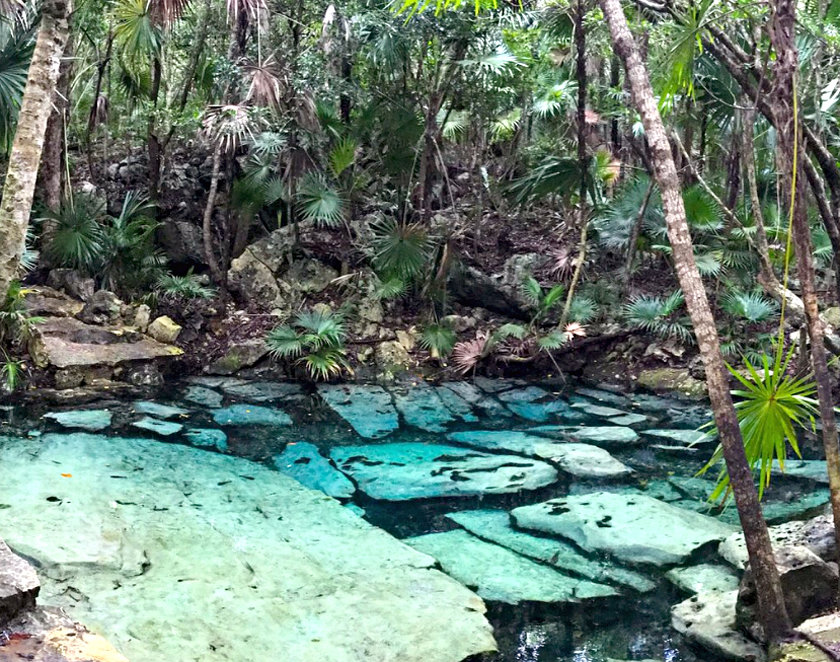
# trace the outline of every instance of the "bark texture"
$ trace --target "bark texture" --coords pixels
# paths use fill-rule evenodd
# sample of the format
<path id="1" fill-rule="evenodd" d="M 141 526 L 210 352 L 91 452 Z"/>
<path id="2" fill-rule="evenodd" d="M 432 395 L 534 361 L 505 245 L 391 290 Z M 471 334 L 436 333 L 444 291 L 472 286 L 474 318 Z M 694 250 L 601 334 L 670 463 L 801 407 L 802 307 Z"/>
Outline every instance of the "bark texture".
<path id="1" fill-rule="evenodd" d="M 766 524 L 761 511 L 756 490 L 748 464 L 738 421 L 730 393 L 727 374 L 720 350 L 719 338 L 703 284 L 696 265 L 677 172 L 670 145 L 639 50 L 630 31 L 619 0 L 600 0 L 610 31 L 614 49 L 624 64 L 634 103 L 641 116 L 650 149 L 654 177 L 660 190 L 675 267 L 692 322 L 705 369 L 709 394 L 724 456 L 749 553 L 750 563 L 755 576 L 761 623 L 768 639 L 779 639 L 791 629 Z"/>
<path id="2" fill-rule="evenodd" d="M 5 293 L 11 282 L 17 278 L 33 201 L 40 161 L 43 149 L 47 124 L 58 79 L 61 60 L 68 39 L 70 6 L 69 0 L 48 0 L 42 4 L 42 17 L 20 109 L 15 137 L 10 155 L 0 208 L 0 293 Z"/>
<path id="3" fill-rule="evenodd" d="M 802 133 L 796 106 L 796 84 L 799 65 L 795 36 L 795 3 L 791 0 L 775 0 L 769 26 L 770 40 L 776 54 L 772 92 L 770 100 L 777 130 L 777 160 L 780 164 L 783 202 L 792 206 L 792 228 L 808 334 L 811 341 L 811 360 L 817 388 L 824 446 L 827 463 L 836 538 L 840 544 L 840 449 L 824 341 L 824 329 L 819 315 L 810 229 L 807 216 L 807 180 L 803 163 L 806 157 L 801 139 Z"/>

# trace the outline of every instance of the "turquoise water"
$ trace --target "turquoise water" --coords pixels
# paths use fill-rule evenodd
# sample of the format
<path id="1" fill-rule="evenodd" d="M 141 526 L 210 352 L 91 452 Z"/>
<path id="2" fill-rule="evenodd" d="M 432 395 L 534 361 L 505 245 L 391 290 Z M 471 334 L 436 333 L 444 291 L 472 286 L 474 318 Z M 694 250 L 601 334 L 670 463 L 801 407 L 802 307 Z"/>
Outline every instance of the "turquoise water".
<path id="1" fill-rule="evenodd" d="M 713 442 L 686 448 L 686 439 L 651 436 L 650 429 L 691 430 L 709 420 L 706 406 L 643 394 L 630 395 L 582 386 L 534 385 L 498 381 L 469 386 L 431 387 L 419 382 L 342 394 L 296 385 L 213 379 L 175 384 L 132 400 L 103 399 L 78 409 L 29 405 L 8 409 L 0 450 L 21 458 L 16 472 L 26 473 L 26 456 L 37 454 L 42 436 L 54 445 L 81 428 L 113 438 L 115 445 L 140 436 L 156 444 L 190 446 L 217 454 L 239 457 L 290 473 L 307 485 L 328 491 L 372 524 L 426 552 L 441 539 L 427 535 L 457 532 L 473 541 L 450 516 L 466 511 L 491 510 L 503 513 L 551 499 L 601 493 L 649 494 L 692 512 L 701 512 L 727 524 L 735 521 L 733 510 L 711 510 L 703 500 L 713 483 L 694 476 L 714 448 Z M 612 577 L 587 586 L 595 596 L 578 601 L 510 598 L 510 585 L 471 586 L 483 593 L 500 652 L 479 659 L 521 662 L 635 660 L 697 662 L 715 658 L 693 650 L 669 625 L 669 607 L 689 596 L 663 577 L 666 568 L 629 558 L 618 560 L 573 546 L 581 565 L 552 570 L 543 558 L 542 572 L 557 572 L 566 580 L 584 581 L 583 563 L 601 562 Z M 776 481 L 766 506 L 768 515 L 779 521 L 811 514 L 825 502 L 823 489 L 788 478 Z M 71 592 L 78 580 L 56 575 L 47 580 L 46 594 L 67 607 L 77 608 L 82 621 L 90 606 Z M 36 531 L 0 531 L 2 535 L 46 568 Z M 713 543 L 698 548 L 676 565 L 719 562 Z M 535 438 L 562 451 L 577 443 L 585 454 L 546 458 L 546 451 L 532 448 Z M 76 503 L 57 492 L 50 504 L 86 522 Z M 444 570 L 462 580 L 471 572 L 458 566 L 465 561 L 439 556 Z M 650 583 L 643 593 L 618 585 L 610 578 L 631 572 L 636 583 Z M 87 435 L 79 449 L 107 443 L 107 437 Z M 130 614 L 113 614 L 139 640 Z M 538 542 L 558 540 L 544 531 L 528 530 Z M 89 611 L 88 618 L 107 620 L 107 607 Z M 0 506 L 15 504 L 16 494 L 1 493 Z M 233 517 L 220 505 L 214 519 Z M 185 456 L 200 469 L 202 454 Z M 526 591 L 524 581 L 514 583 L 514 590 Z M 475 430 L 505 433 L 476 436 Z M 477 544 L 490 544 L 482 534 Z"/>

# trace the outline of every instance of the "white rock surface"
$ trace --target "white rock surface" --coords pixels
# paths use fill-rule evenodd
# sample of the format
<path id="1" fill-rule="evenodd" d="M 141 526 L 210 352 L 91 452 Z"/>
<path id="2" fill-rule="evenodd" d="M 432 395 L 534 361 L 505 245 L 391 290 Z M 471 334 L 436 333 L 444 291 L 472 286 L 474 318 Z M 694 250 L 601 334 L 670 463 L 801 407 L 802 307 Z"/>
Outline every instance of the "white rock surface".
<path id="1" fill-rule="evenodd" d="M 43 601 L 65 607 L 72 616 L 105 635 L 133 662 L 229 662 L 291 660 L 298 662 L 459 662 L 468 656 L 495 649 L 482 599 L 434 568 L 434 560 L 370 525 L 336 502 L 260 464 L 175 444 L 85 434 L 47 435 L 37 440 L 0 438 L 4 502 L 0 531 L 12 547 L 40 564 Z"/>

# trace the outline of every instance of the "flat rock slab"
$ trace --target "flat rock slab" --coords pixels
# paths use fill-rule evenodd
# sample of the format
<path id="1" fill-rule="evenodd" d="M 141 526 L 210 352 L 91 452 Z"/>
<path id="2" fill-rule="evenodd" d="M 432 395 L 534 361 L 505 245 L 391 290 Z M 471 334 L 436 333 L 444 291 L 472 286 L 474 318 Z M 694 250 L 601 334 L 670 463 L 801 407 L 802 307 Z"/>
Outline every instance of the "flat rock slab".
<path id="1" fill-rule="evenodd" d="M 267 382 L 263 381 L 251 382 L 243 380 L 226 380 L 221 382 L 220 386 L 227 395 L 253 402 L 266 402 L 299 398 L 303 393 L 303 389 L 300 384 L 289 382 Z"/>
<path id="2" fill-rule="evenodd" d="M 160 343 L 146 336 L 124 329 L 92 326 L 70 317 L 57 317 L 48 319 L 36 326 L 36 335 L 30 343 L 30 352 L 39 367 L 53 366 L 57 368 L 64 368 L 76 366 L 111 366 L 134 361 L 149 361 L 160 358 L 173 357 L 183 354 L 181 348 Z"/>
<path id="3" fill-rule="evenodd" d="M 435 392 L 446 408 L 458 419 L 464 422 L 476 422 L 479 420 L 473 411 L 473 407 L 469 401 L 465 399 L 454 390 L 441 386 L 436 386 Z"/>
<path id="4" fill-rule="evenodd" d="M 628 426 L 640 425 L 649 421 L 648 417 L 640 414 L 630 413 L 608 419 L 612 425 L 627 427 Z"/>
<path id="5" fill-rule="evenodd" d="M 381 386 L 348 384 L 337 385 L 329 384 L 320 384 L 317 390 L 324 400 L 333 410 L 353 427 L 360 436 L 367 438 L 380 438 L 386 436 L 399 428 L 399 418 L 390 394 Z"/>
<path id="6" fill-rule="evenodd" d="M 73 618 L 102 633 L 132 661 L 194 662 L 293 660 L 300 662 L 395 660 L 402 662 L 455 662 L 496 648 L 481 598 L 434 568 L 434 559 L 413 549 L 363 520 L 335 501 L 266 466 L 230 456 L 136 438 L 50 434 L 39 440 L 7 439 L 0 441 L 0 463 L 4 468 L 3 529 L 11 546 L 40 564 L 43 602 L 66 608 Z"/>
<path id="7" fill-rule="evenodd" d="M 630 402 L 628 398 L 620 394 L 605 390 L 596 388 L 582 387 L 576 387 L 574 391 L 576 395 L 584 396 L 595 401 L 617 407 L 623 408 L 629 406 Z"/>
<path id="8" fill-rule="evenodd" d="M 355 487 L 352 482 L 332 465 L 328 459 L 322 456 L 315 445 L 305 442 L 298 442 L 287 445 L 283 453 L 274 456 L 273 462 L 278 471 L 293 478 L 308 488 L 321 491 L 334 498 L 351 498 L 355 491 Z"/>
<path id="9" fill-rule="evenodd" d="M 238 426 L 243 425 L 278 426 L 292 425 L 292 419 L 283 411 L 279 409 L 247 404 L 236 404 L 224 408 L 213 410 L 213 420 L 220 425 Z"/>
<path id="10" fill-rule="evenodd" d="M 132 423 L 132 427 L 151 432 L 163 436 L 170 436 L 179 433 L 183 428 L 182 424 L 170 421 L 163 421 L 147 416 Z"/>
<path id="11" fill-rule="evenodd" d="M 524 602 L 563 603 L 574 603 L 582 600 L 617 595 L 616 591 L 608 586 L 569 576 L 519 555 L 503 547 L 482 540 L 466 532 L 457 530 L 441 533 L 434 533 L 407 539 L 409 545 L 437 559 L 444 571 L 464 585 L 474 588 L 481 597 L 487 600 L 515 605 Z"/>
<path id="12" fill-rule="evenodd" d="M 581 399 L 577 399 L 570 407 L 584 412 L 592 416 L 604 418 L 609 418 L 619 416 L 624 416 L 629 414 L 628 412 L 604 405 L 594 403 Z"/>
<path id="13" fill-rule="evenodd" d="M 642 431 L 642 434 L 654 438 L 659 441 L 666 444 L 688 446 L 713 442 L 715 437 L 699 430 L 677 429 L 650 429 Z"/>
<path id="14" fill-rule="evenodd" d="M 181 407 L 150 401 L 137 401 L 133 403 L 133 408 L 135 412 L 149 415 L 161 419 L 167 419 L 189 415 L 189 411 Z"/>
<path id="15" fill-rule="evenodd" d="M 560 442 L 518 431 L 474 430 L 452 433 L 447 436 L 451 441 L 489 450 L 506 450 L 533 457 L 548 460 L 557 465 L 565 472 L 580 478 L 614 478 L 632 473 L 632 469 L 615 459 L 606 451 L 596 446 L 585 444 Z"/>
<path id="16" fill-rule="evenodd" d="M 674 606 L 671 611 L 671 622 L 674 629 L 687 638 L 716 655 L 729 659 L 740 660 L 746 662 L 763 662 L 767 659 L 763 648 L 738 631 L 736 624 L 736 605 L 738 590 L 726 592 L 714 591 L 698 594 Z"/>
<path id="17" fill-rule="evenodd" d="M 558 437 L 570 440 L 599 445 L 614 445 L 619 446 L 636 444 L 641 440 L 636 430 L 623 426 L 562 426 L 548 425 L 531 428 L 532 432 L 553 437 Z"/>
<path id="18" fill-rule="evenodd" d="M 447 445 L 414 443 L 392 443 L 361 446 L 336 447 L 331 452 L 331 456 L 341 470 L 353 478 L 359 489 L 372 498 L 391 501 L 438 497 L 509 493 L 540 488 L 556 481 L 558 476 L 555 469 L 544 462 L 513 455 L 491 454 Z"/>
<path id="19" fill-rule="evenodd" d="M 666 573 L 666 578 L 681 590 L 691 594 L 704 593 L 710 591 L 726 592 L 739 589 L 739 575 L 728 566 L 708 563 L 694 566 L 675 568 Z"/>
<path id="20" fill-rule="evenodd" d="M 424 382 L 416 382 L 409 386 L 393 388 L 391 392 L 396 407 L 407 424 L 431 432 L 444 432 L 448 425 L 456 420 L 452 412 L 447 408 L 436 390 Z"/>
<path id="21" fill-rule="evenodd" d="M 810 480 L 827 485 L 829 481 L 826 461 L 822 460 L 787 460 L 783 470 L 774 462 L 773 473 L 781 476 L 785 476 Z"/>
<path id="22" fill-rule="evenodd" d="M 88 431 L 95 432 L 104 430 L 110 426 L 112 421 L 112 413 L 106 409 L 89 409 L 87 410 L 80 410 L 56 412 L 50 412 L 43 415 L 44 419 L 54 421 L 63 427 L 75 429 L 80 429 Z"/>
<path id="23" fill-rule="evenodd" d="M 472 510 L 451 513 L 445 516 L 477 537 L 502 546 L 521 555 L 528 557 L 562 570 L 568 571 L 598 583 L 616 585 L 630 588 L 638 592 L 647 592 L 655 588 L 655 583 L 643 575 L 639 573 L 608 562 L 589 558 L 577 550 L 573 545 L 556 539 L 534 535 L 514 529 L 511 524 L 509 513 L 499 510 Z"/>
<path id="24" fill-rule="evenodd" d="M 203 448 L 213 448 L 220 452 L 224 452 L 228 450 L 227 435 L 223 430 L 212 428 L 193 428 L 187 430 L 184 435 L 192 445 Z"/>
<path id="25" fill-rule="evenodd" d="M 40 588 L 40 583 L 33 567 L 10 550 L 6 543 L 0 540 L 0 629 L 22 610 L 33 607 Z"/>
<path id="26" fill-rule="evenodd" d="M 205 386 L 195 385 L 189 387 L 183 396 L 183 399 L 192 403 L 209 408 L 216 408 L 221 407 L 224 397 L 221 393 Z"/>
<path id="27" fill-rule="evenodd" d="M 459 382 L 445 382 L 440 385 L 441 390 L 448 390 L 453 392 L 462 399 L 474 407 L 479 409 L 487 416 L 491 418 L 504 417 L 509 417 L 512 413 L 504 407 L 500 402 L 480 389 L 470 382 L 461 381 Z"/>
<path id="28" fill-rule="evenodd" d="M 533 422 L 545 422 L 560 417 L 570 421 L 583 419 L 584 415 L 573 410 L 568 403 L 557 398 L 543 388 L 535 386 L 529 386 L 525 388 L 501 392 L 497 396 L 507 407 L 510 411 L 520 417 Z"/>
<path id="29" fill-rule="evenodd" d="M 571 540 L 587 552 L 606 553 L 626 563 L 637 564 L 669 565 L 682 562 L 696 550 L 710 543 L 722 540 L 735 531 L 734 527 L 707 516 L 677 507 L 647 496 L 601 492 L 555 499 L 543 503 L 517 508 L 511 512 L 517 526 L 559 536 Z"/>

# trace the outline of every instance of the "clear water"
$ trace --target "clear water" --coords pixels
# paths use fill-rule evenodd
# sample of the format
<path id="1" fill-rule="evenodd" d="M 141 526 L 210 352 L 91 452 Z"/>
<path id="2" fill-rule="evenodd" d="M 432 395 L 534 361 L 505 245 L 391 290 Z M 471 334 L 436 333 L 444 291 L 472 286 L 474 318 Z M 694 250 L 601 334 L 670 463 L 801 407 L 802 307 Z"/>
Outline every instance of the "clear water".
<path id="1" fill-rule="evenodd" d="M 714 660 L 707 652 L 695 652 L 669 627 L 669 607 L 685 598 L 658 571 L 644 570 L 657 584 L 657 589 L 643 595 L 629 595 L 572 605 L 522 604 L 516 606 L 488 603 L 488 617 L 493 624 L 500 652 L 481 659 L 489 661 L 544 662 L 603 662 L 607 660 L 657 660 L 667 662 L 697 662 Z M 708 452 L 656 451 L 644 444 L 609 450 L 612 455 L 635 470 L 633 477 L 599 482 L 564 479 L 543 489 L 514 494 L 391 502 L 371 500 L 357 490 L 352 502 L 364 510 L 367 521 L 400 538 L 458 528 L 444 516 L 454 511 L 481 508 L 501 508 L 506 510 L 579 491 L 619 486 L 643 488 L 655 479 L 693 476 L 706 460 Z M 228 453 L 273 467 L 272 458 L 291 442 L 310 441 L 325 455 L 336 446 L 400 441 L 448 443 L 442 433 L 425 431 L 405 425 L 381 440 L 363 439 L 321 399 L 311 387 L 302 394 L 259 404 L 284 410 L 295 422 L 290 426 L 227 426 Z M 621 404 L 601 403 L 650 417 L 647 427 L 691 429 L 707 422 L 708 412 L 703 405 L 649 396 L 630 396 Z M 10 437 L 62 429 L 40 417 L 47 411 L 60 411 L 61 407 L 29 403 L 5 409 L 4 433 Z M 110 408 L 114 422 L 104 434 L 153 437 L 129 426 L 140 417 L 130 403 L 107 398 L 84 405 L 88 408 Z M 188 384 L 175 383 L 143 397 L 189 408 L 191 427 L 216 427 L 209 410 L 181 399 Z M 446 431 L 477 429 L 525 430 L 538 424 L 516 416 L 492 419 L 480 416 L 477 422 L 452 424 Z M 801 486 L 787 481 L 774 487 L 769 499 L 780 504 L 795 502 L 803 493 Z M 548 384 L 552 399 L 565 399 L 575 394 L 574 386 L 559 389 Z M 159 443 L 189 443 L 184 436 L 175 435 Z M 603 418 L 589 416 L 583 423 L 605 425 Z M 729 510 L 712 514 L 732 521 L 734 513 Z M 695 560 L 715 560 L 713 550 L 709 550 Z M 246 401 L 241 398 L 225 396 L 225 405 Z M 15 443 L 9 437 L 0 444 Z"/>

